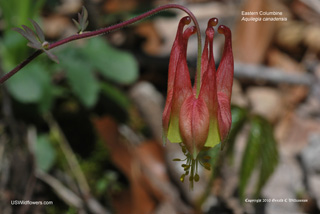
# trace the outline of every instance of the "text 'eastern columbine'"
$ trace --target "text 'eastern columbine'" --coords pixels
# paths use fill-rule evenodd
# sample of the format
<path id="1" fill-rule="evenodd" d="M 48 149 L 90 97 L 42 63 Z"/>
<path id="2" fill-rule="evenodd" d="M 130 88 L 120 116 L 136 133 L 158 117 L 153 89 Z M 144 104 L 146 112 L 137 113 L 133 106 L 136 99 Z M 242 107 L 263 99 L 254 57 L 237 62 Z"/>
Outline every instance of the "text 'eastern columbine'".
<path id="1" fill-rule="evenodd" d="M 278 21 L 287 21 L 287 17 L 282 16 L 284 15 L 283 12 L 279 11 L 241 11 L 241 15 L 242 15 L 241 21 L 250 22 L 259 22 Z"/>

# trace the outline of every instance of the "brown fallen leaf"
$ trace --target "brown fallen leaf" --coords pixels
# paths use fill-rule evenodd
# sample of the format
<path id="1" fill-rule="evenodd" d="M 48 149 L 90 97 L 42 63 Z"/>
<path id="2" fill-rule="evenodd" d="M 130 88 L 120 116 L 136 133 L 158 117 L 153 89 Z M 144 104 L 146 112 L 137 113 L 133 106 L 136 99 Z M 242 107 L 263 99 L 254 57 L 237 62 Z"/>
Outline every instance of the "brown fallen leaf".
<path id="1" fill-rule="evenodd" d="M 275 128 L 275 137 L 279 143 L 280 149 L 281 147 L 290 154 L 298 154 L 307 144 L 309 135 L 314 132 L 320 133 L 320 123 L 315 120 L 308 118 L 304 118 L 299 116 L 293 111 L 287 111 L 286 113 L 279 122 Z"/>
<path id="2" fill-rule="evenodd" d="M 160 50 L 161 50 L 161 39 L 152 22 L 143 22 L 136 26 L 136 30 L 137 34 L 141 35 L 142 37 L 146 38 L 146 40 L 143 45 L 143 49 L 147 54 L 154 55 L 158 55 Z"/>
<path id="3" fill-rule="evenodd" d="M 267 63 L 270 67 L 274 67 L 279 68 L 287 72 L 292 73 L 301 73 L 306 72 L 306 71 L 302 65 L 295 60 L 289 55 L 283 52 L 276 48 L 273 48 L 269 50 L 267 56 Z"/>
<path id="4" fill-rule="evenodd" d="M 116 13 L 126 11 L 130 11 L 134 10 L 137 6 L 138 5 L 138 1 L 134 0 L 108 0 L 107 2 L 106 0 L 103 6 L 103 10 L 107 13 L 111 13 L 109 14 Z"/>
<path id="5" fill-rule="evenodd" d="M 125 214 L 129 213 L 136 214 L 145 214 L 152 213 L 152 210 L 155 208 L 156 202 L 150 193 L 150 191 L 147 187 L 141 180 L 145 180 L 144 175 L 140 171 L 140 165 L 138 161 L 132 151 L 129 147 L 119 140 L 118 124 L 112 118 L 108 117 L 98 118 L 94 119 L 94 123 L 95 127 L 99 134 L 106 144 L 110 151 L 112 161 L 124 174 L 128 178 L 130 185 L 128 192 L 124 192 L 120 195 L 117 195 L 113 201 L 114 203 L 114 207 L 119 214 Z"/>
<path id="6" fill-rule="evenodd" d="M 299 85 L 301 86 L 293 86 L 285 85 L 281 85 L 280 88 L 283 95 L 285 106 L 286 104 L 287 108 L 295 108 L 302 102 L 306 99 L 309 93 L 309 88 L 305 86 Z"/>

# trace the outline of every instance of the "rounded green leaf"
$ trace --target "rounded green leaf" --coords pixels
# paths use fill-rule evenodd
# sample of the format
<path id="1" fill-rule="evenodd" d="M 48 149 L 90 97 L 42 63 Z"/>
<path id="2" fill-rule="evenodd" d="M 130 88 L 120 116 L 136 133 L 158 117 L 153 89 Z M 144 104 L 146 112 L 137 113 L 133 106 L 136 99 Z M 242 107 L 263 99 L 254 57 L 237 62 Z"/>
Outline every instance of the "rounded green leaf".
<path id="1" fill-rule="evenodd" d="M 85 48 L 81 49 L 83 53 L 92 63 L 95 68 L 97 68 L 100 73 L 107 78 L 116 82 L 124 84 L 129 84 L 134 82 L 138 77 L 138 65 L 134 57 L 130 53 L 123 51 L 118 50 L 112 47 L 106 42 L 101 38 L 94 38 L 89 40 Z"/>
<path id="2" fill-rule="evenodd" d="M 99 89 L 99 85 L 97 80 L 96 80 L 92 71 L 92 66 L 79 58 L 74 57 L 67 55 L 61 59 L 61 66 L 65 68 L 66 74 L 70 85 L 73 92 L 86 107 L 92 107 L 96 102 L 98 97 Z"/>
<path id="3" fill-rule="evenodd" d="M 32 103 L 39 102 L 46 90 L 47 85 L 50 84 L 50 78 L 48 73 L 46 73 L 44 66 L 38 63 L 33 63 L 22 69 L 19 73 L 18 73 L 8 80 L 6 84 L 11 95 L 17 100 L 23 103 Z"/>
<path id="4" fill-rule="evenodd" d="M 46 135 L 40 135 L 38 137 L 35 150 L 37 165 L 41 170 L 48 172 L 53 165 L 56 157 L 56 152 L 54 148 L 51 144 L 48 136 Z"/>

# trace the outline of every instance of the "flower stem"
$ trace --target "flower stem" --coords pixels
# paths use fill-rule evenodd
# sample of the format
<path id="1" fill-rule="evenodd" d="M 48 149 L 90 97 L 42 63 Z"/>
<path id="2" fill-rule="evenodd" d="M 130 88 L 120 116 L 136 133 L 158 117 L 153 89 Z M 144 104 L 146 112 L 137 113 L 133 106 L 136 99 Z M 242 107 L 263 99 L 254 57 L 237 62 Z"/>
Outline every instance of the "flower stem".
<path id="1" fill-rule="evenodd" d="M 114 30 L 119 29 L 139 21 L 143 19 L 153 15 L 159 12 L 169 9 L 177 9 L 181 10 L 185 12 L 190 16 L 194 23 L 197 29 L 198 47 L 198 55 L 197 70 L 201 73 L 201 37 L 199 25 L 193 13 L 187 8 L 181 5 L 173 4 L 167 4 L 154 9 L 128 20 L 115 25 L 100 29 L 95 31 L 85 32 L 81 34 L 73 35 L 71 36 L 51 44 L 49 46 L 46 50 L 49 50 L 59 46 L 63 45 L 72 41 L 92 37 L 108 33 Z M 8 79 L 20 70 L 43 52 L 40 50 L 38 50 L 30 56 L 8 73 L 0 78 L 0 84 L 4 83 Z"/>

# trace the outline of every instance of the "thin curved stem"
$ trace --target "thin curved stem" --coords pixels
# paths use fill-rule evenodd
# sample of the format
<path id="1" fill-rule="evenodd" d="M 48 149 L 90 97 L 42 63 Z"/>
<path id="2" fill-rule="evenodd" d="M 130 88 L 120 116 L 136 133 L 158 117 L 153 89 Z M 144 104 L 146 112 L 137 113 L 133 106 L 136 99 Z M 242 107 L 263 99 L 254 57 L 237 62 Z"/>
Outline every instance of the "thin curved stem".
<path id="1" fill-rule="evenodd" d="M 194 15 L 190 10 L 185 7 L 181 5 L 173 4 L 167 4 L 169 5 L 164 5 L 149 11 L 145 13 L 126 21 L 104 28 L 98 30 L 70 36 L 54 43 L 50 44 L 47 50 L 49 50 L 62 45 L 68 43 L 72 41 L 104 34 L 112 31 L 129 25 L 162 11 L 169 9 L 178 9 L 183 11 L 187 13 L 191 18 L 193 22 L 197 29 L 198 49 L 198 56 L 197 69 L 200 73 L 201 69 L 201 35 L 199 25 Z M 4 76 L 0 78 L 0 84 L 4 83 L 8 79 L 28 64 L 39 55 L 44 51 L 38 50 L 30 56 L 25 60 Z"/>

